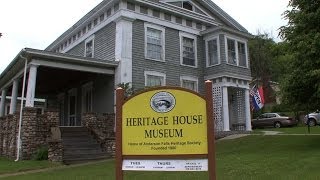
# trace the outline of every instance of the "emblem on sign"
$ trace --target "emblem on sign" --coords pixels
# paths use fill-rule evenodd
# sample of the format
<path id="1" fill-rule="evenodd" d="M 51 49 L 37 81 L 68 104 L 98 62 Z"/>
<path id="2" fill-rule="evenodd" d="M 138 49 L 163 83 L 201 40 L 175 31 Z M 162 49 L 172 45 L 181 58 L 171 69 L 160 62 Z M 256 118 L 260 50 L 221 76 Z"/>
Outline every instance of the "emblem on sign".
<path id="1" fill-rule="evenodd" d="M 174 96 L 170 93 L 169 92 L 161 91 L 162 92 L 158 92 L 151 97 L 150 104 L 152 108 L 155 112 L 161 113 L 165 113 L 171 111 L 175 106 L 175 100 Z"/>

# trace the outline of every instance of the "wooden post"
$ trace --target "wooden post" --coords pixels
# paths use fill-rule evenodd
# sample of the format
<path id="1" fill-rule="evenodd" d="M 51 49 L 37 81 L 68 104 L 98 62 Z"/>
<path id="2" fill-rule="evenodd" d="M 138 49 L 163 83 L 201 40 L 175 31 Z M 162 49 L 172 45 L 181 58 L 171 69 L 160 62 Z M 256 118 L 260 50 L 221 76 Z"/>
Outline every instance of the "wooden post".
<path id="1" fill-rule="evenodd" d="M 121 88 L 117 88 L 116 91 L 116 180 L 123 180 L 122 161 L 123 161 L 122 154 L 122 108 L 124 101 L 124 90 Z"/>
<path id="2" fill-rule="evenodd" d="M 206 102 L 207 122 L 207 129 L 208 149 L 208 166 L 209 180 L 216 180 L 216 165 L 215 158 L 216 160 L 215 153 L 215 138 L 214 127 L 213 108 L 213 103 L 212 86 L 212 82 L 208 80 L 205 83 L 205 92 Z"/>

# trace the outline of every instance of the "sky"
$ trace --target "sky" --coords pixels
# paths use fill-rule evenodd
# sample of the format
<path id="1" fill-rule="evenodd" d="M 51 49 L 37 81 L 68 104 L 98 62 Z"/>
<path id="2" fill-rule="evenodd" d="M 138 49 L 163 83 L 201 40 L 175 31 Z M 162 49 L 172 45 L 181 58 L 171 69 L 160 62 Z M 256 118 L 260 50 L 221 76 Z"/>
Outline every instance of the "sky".
<path id="1" fill-rule="evenodd" d="M 60 35 L 74 24 L 89 11 L 103 0 L 6 0 L 1 2 L 0 7 L 0 33 L 2 33 L 2 37 L 0 37 L 0 73 L 4 70 L 20 51 L 26 47 L 37 49 L 44 49 L 48 46 Z M 286 25 L 286 21 L 282 18 L 282 14 L 287 8 L 288 0 L 213 0 L 216 4 L 247 29 L 251 33 L 256 35 L 258 31 L 270 33 L 276 41 L 280 40 L 277 36 L 279 26 Z"/>

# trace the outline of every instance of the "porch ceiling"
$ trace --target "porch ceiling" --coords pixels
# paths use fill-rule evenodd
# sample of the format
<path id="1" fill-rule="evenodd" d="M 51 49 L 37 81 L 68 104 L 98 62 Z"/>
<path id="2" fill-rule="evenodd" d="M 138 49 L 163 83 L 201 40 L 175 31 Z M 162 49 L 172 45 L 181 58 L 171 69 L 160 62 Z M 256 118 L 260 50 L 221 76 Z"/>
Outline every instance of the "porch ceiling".
<path id="1" fill-rule="evenodd" d="M 36 94 L 41 96 L 51 94 L 55 94 L 67 89 L 71 88 L 78 84 L 86 83 L 87 82 L 91 79 L 95 78 L 98 75 L 95 73 L 85 72 L 81 71 L 77 71 L 64 69 L 60 69 L 48 67 L 40 66 L 38 69 L 37 75 L 36 86 Z"/>

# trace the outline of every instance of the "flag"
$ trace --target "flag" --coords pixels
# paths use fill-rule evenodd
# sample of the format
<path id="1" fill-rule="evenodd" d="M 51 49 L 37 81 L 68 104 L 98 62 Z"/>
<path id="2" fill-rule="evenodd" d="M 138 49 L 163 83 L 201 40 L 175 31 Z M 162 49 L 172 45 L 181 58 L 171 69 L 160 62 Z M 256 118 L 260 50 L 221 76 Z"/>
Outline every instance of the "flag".
<path id="1" fill-rule="evenodd" d="M 255 84 L 250 91 L 250 94 L 252 98 L 251 101 L 252 101 L 252 105 L 255 111 L 256 110 L 260 110 L 264 105 L 264 98 L 263 89 L 262 87 L 258 88 L 257 87 Z"/>

